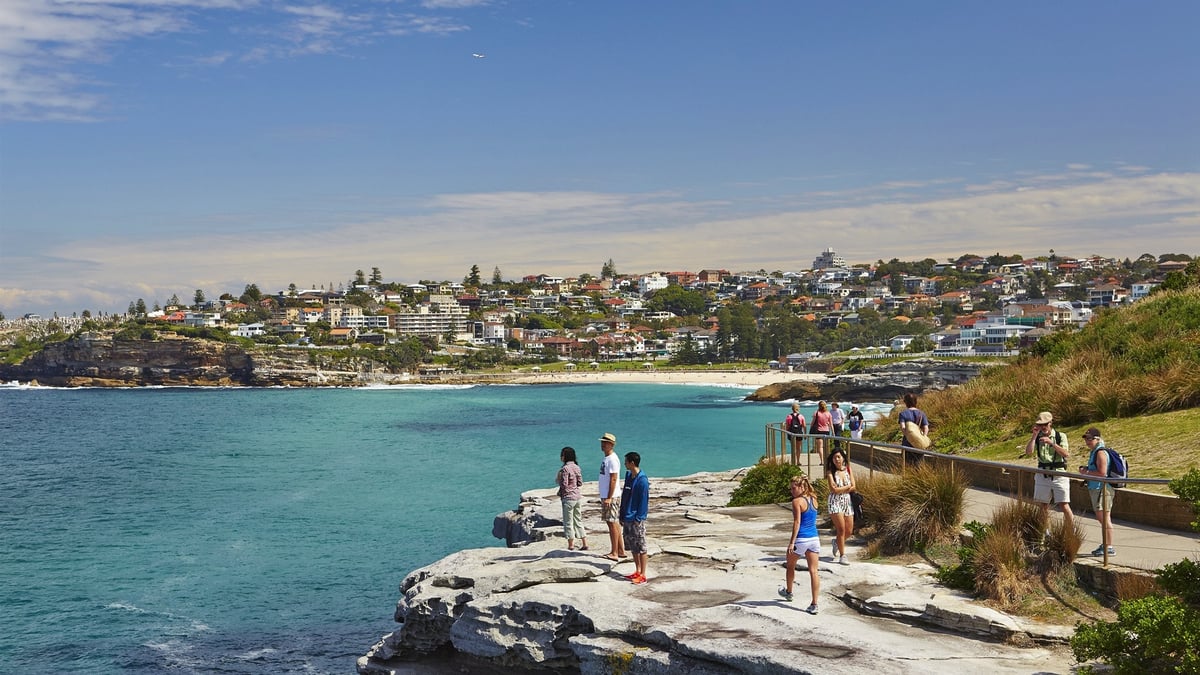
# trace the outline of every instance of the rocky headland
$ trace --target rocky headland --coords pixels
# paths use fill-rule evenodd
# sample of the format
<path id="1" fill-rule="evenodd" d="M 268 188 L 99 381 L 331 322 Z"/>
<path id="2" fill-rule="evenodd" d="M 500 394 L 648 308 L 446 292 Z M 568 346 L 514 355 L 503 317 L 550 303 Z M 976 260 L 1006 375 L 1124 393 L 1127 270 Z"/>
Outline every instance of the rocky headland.
<path id="1" fill-rule="evenodd" d="M 247 349 L 238 344 L 162 333 L 155 340 L 122 340 L 109 333 L 84 333 L 61 342 L 51 343 L 19 364 L 0 364 L 0 381 L 36 382 L 41 385 L 71 387 L 206 386 L 284 386 L 301 387 L 324 386 L 358 386 L 378 382 L 408 381 L 409 374 L 391 375 L 381 373 L 379 368 L 362 367 L 351 370 L 333 370 L 312 364 L 310 349 Z"/>
<path id="2" fill-rule="evenodd" d="M 725 507 L 742 473 L 733 471 L 674 478 L 651 478 L 649 583 L 634 586 L 621 576 L 632 571 L 632 562 L 615 563 L 602 557 L 608 549 L 595 498 L 584 504 L 590 551 L 567 551 L 561 534 L 560 505 L 553 489 L 524 492 L 518 509 L 497 516 L 492 533 L 510 546 L 461 551 L 413 572 L 402 581 L 395 618 L 402 626 L 382 638 L 356 665 L 361 675 L 424 672 L 421 664 L 436 659 L 473 672 L 550 671 L 565 673 L 851 673 L 1068 672 L 1071 657 L 1064 645 L 1073 629 L 1033 623 L 992 610 L 935 583 L 928 564 L 904 566 L 854 561 L 845 566 L 831 561 L 828 531 L 824 531 L 819 616 L 807 615 L 808 578 L 803 561 L 796 577 L 795 602 L 785 602 L 778 596 L 792 517 L 786 505 Z M 595 483 L 584 486 L 584 494 L 595 494 Z"/>
<path id="3" fill-rule="evenodd" d="M 867 365 L 857 372 L 827 375 L 823 380 L 814 380 L 811 376 L 804 379 L 765 385 L 746 397 L 746 400 L 759 401 L 808 400 L 865 400 L 882 401 L 898 399 L 906 392 L 922 393 L 961 384 L 978 375 L 984 368 L 998 366 L 971 361 L 928 358 L 919 358 L 873 366 Z"/>

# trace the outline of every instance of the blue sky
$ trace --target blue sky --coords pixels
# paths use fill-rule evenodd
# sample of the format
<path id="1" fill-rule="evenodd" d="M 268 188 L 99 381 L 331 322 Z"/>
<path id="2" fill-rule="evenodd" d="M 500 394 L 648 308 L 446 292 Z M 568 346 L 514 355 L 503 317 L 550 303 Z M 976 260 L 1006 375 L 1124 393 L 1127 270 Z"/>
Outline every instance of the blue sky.
<path id="1" fill-rule="evenodd" d="M 138 297 L 150 304 L 203 289 L 210 298 L 255 283 L 263 290 L 340 284 L 377 266 L 387 281 L 461 280 L 473 264 L 511 279 L 530 274 L 596 274 L 610 257 L 619 271 L 803 269 L 827 246 L 854 262 L 995 253 L 1082 255 L 1200 254 L 1200 2 L 817 3 L 801 2 L 464 0 L 313 2 L 258 0 L 5 0 L 0 5 L 0 311 L 11 318 L 29 312 L 120 311 Z"/>

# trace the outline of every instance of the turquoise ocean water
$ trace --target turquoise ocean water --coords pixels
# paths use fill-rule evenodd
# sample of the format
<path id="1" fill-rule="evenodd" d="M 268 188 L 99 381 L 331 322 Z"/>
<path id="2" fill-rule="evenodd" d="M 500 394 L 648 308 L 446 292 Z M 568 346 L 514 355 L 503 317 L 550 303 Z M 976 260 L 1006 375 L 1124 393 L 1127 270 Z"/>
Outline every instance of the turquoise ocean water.
<path id="1" fill-rule="evenodd" d="M 638 451 L 651 478 L 748 466 L 762 454 L 764 424 L 782 421 L 789 404 L 742 402 L 749 389 L 711 386 L 599 384 L 455 387 L 410 386 L 357 389 L 162 389 L 106 390 L 0 388 L 0 671 L 18 673 L 70 672 L 103 673 L 354 673 L 354 660 L 395 625 L 391 619 L 401 579 L 410 571 L 461 548 L 503 545 L 490 535 L 493 516 L 514 507 L 523 490 L 552 486 L 562 445 L 577 447 L 586 479 L 595 480 L 600 458 L 597 437 L 608 430 L 618 435 L 618 452 Z"/>

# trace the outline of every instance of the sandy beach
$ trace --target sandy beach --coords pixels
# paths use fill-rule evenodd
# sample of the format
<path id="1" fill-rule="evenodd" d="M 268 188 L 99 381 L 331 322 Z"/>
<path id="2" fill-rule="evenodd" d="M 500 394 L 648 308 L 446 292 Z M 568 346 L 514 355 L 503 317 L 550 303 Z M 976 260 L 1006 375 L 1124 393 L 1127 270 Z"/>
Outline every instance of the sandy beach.
<path id="1" fill-rule="evenodd" d="M 647 370 L 643 371 L 584 371 L 522 374 L 515 376 L 509 382 L 522 384 L 569 383 L 639 383 L 723 385 L 755 387 L 776 383 L 806 380 L 818 382 L 826 379 L 826 375 L 765 370 L 660 371 Z"/>

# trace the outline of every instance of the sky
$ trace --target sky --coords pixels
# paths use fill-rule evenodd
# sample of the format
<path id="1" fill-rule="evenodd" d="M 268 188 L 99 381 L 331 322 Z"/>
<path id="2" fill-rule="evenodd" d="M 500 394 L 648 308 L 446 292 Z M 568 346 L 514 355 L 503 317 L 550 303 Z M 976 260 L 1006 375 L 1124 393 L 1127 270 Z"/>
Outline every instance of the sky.
<path id="1" fill-rule="evenodd" d="M 251 283 L 270 294 L 289 286 L 334 288 L 377 266 L 385 281 L 460 280 L 477 264 L 484 278 L 598 273 L 610 258 L 619 272 L 806 269 L 829 246 L 850 261 L 945 259 L 965 254 L 1082 255 L 1200 254 L 1200 2 L 817 2 L 794 0 L 368 0 L 341 2 L 253 0 L 3 0 L 0 4 L 0 310 L 6 317 L 123 311 L 137 298 L 162 305 L 172 296 L 239 294 Z"/>

